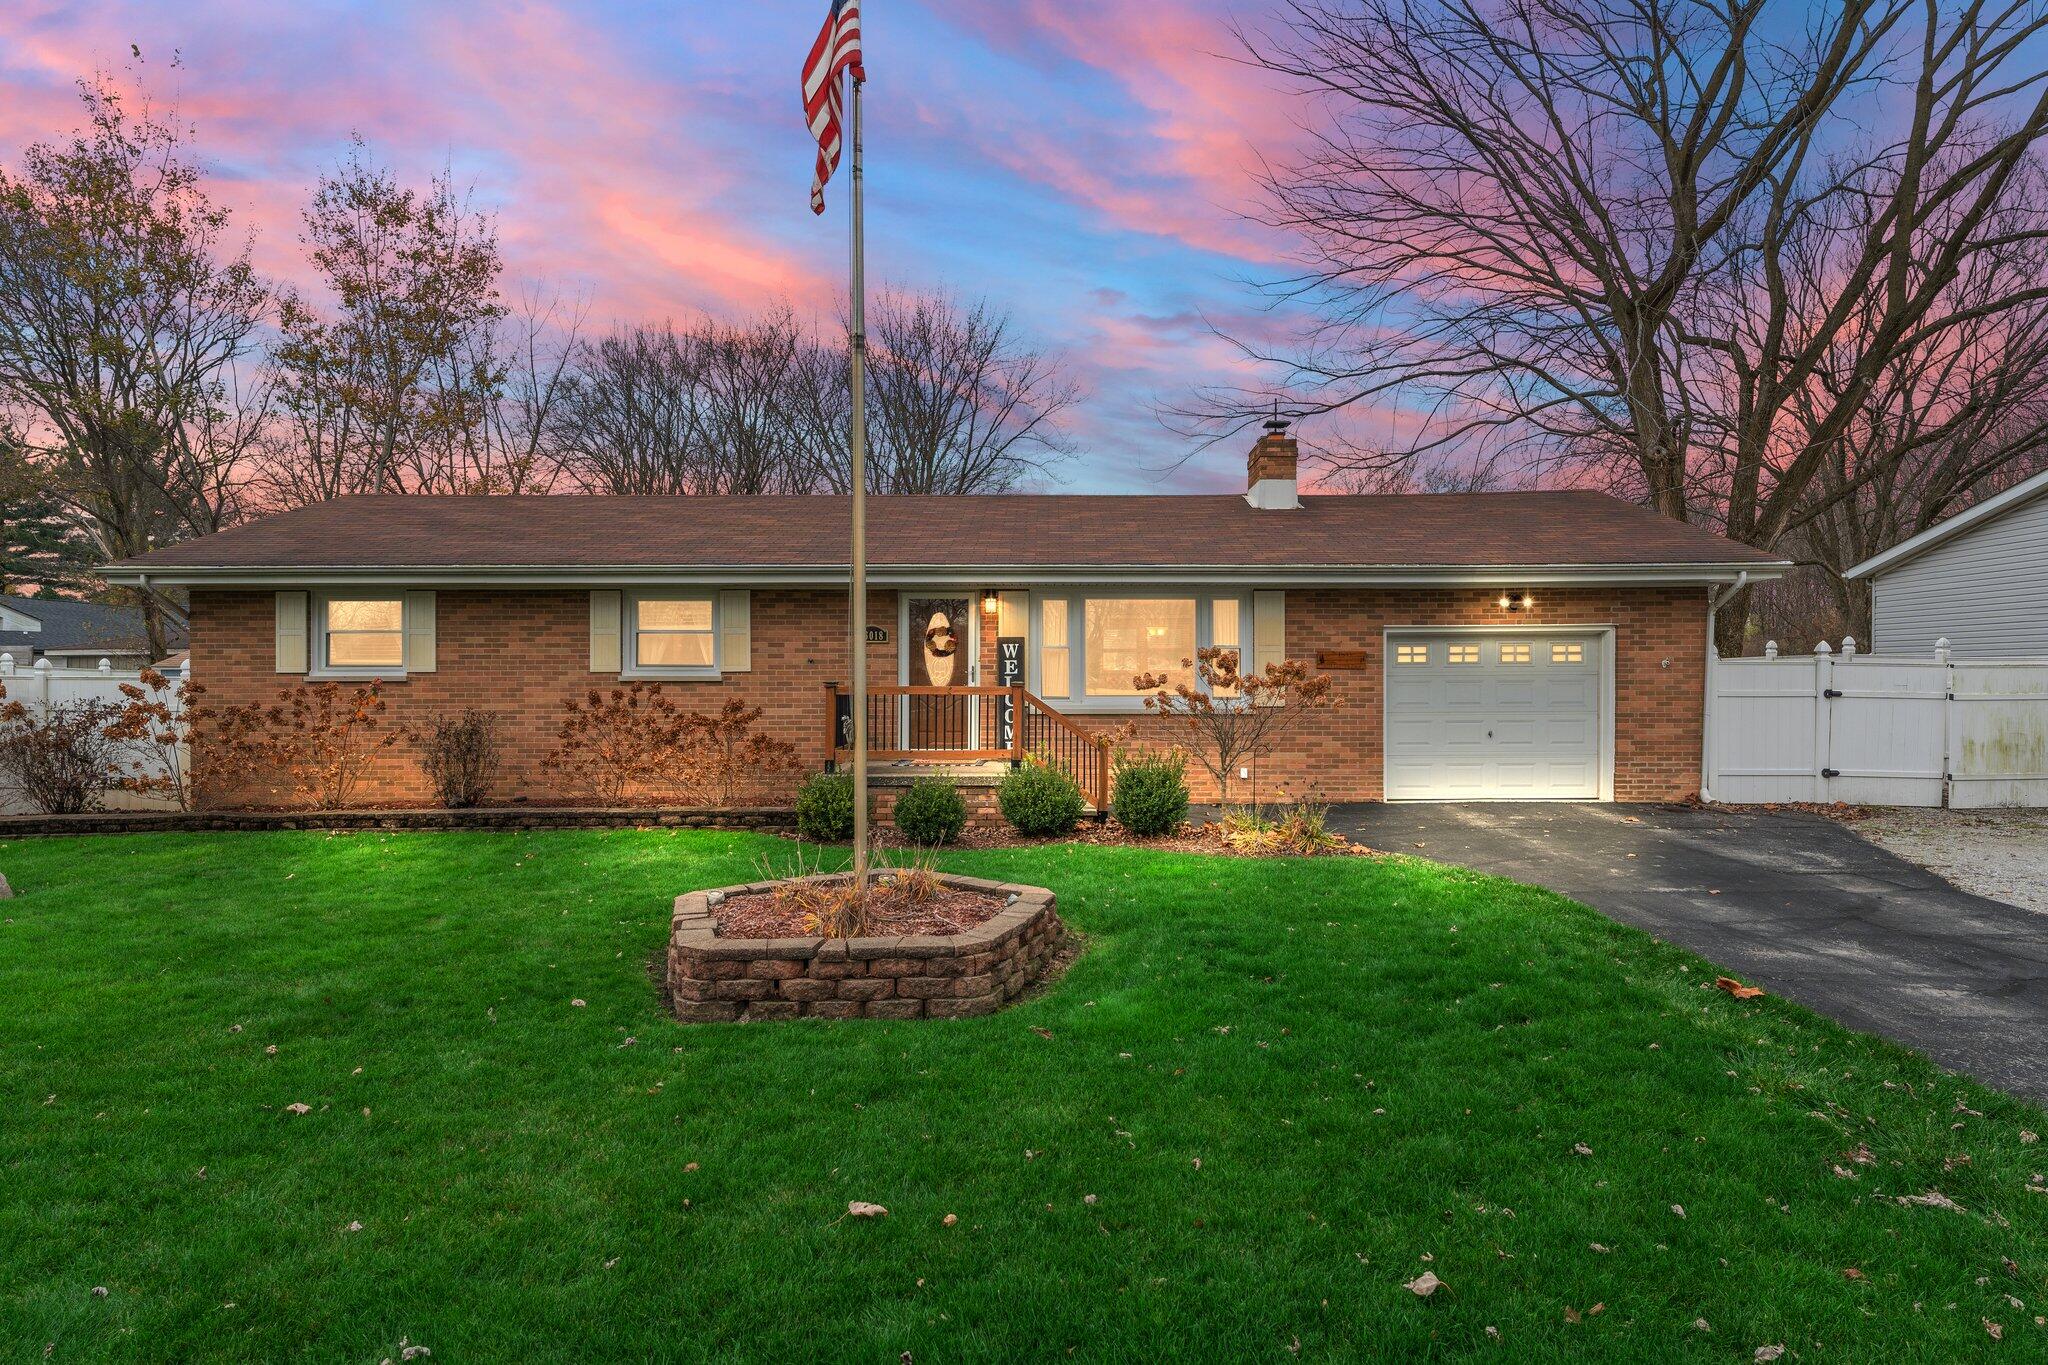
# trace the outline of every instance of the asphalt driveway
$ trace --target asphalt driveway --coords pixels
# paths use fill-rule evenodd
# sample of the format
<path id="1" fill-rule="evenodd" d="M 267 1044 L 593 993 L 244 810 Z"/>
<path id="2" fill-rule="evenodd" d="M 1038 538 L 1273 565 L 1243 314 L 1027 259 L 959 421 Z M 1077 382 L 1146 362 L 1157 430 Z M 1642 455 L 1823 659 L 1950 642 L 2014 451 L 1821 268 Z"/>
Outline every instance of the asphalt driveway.
<path id="1" fill-rule="evenodd" d="M 1969 894 L 1825 818 L 1801 813 L 1718 811 L 1649 805 L 1496 804 L 1341 805 L 1332 811 L 1332 826 L 1373 847 L 1440 860 L 1547 887 L 1708 958 L 1739 976 L 1851 1026 L 1891 1038 L 1990 1085 L 2048 1102 L 2048 916 Z"/>

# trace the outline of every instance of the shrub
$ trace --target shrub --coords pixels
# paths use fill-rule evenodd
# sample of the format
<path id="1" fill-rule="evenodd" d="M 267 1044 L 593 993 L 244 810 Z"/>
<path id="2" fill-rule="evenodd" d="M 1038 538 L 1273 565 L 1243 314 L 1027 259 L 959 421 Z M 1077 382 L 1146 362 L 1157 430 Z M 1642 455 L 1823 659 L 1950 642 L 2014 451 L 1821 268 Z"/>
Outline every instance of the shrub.
<path id="1" fill-rule="evenodd" d="M 138 683 L 123 682 L 117 687 L 124 700 L 104 734 L 118 746 L 115 785 L 127 792 L 164 797 L 182 811 L 194 809 L 196 790 L 191 764 L 193 722 L 201 712 L 202 685 L 188 680 L 173 684 L 169 677 L 152 668 L 140 670 Z"/>
<path id="2" fill-rule="evenodd" d="M 1254 809 L 1258 803 L 1258 762 L 1282 739 L 1303 728 L 1312 713 L 1341 705 L 1329 675 L 1311 675 L 1306 664 L 1295 659 L 1266 664 L 1262 670 L 1244 672 L 1237 649 L 1213 646 L 1198 650 L 1194 658 L 1181 661 L 1195 674 L 1195 681 L 1171 685 L 1164 675 L 1141 675 L 1133 680 L 1138 690 L 1152 693 L 1143 700 L 1147 711 L 1179 722 L 1187 728 L 1196 758 L 1215 780 L 1221 799 L 1230 804 L 1233 778 L 1240 768 L 1250 768 Z"/>
<path id="3" fill-rule="evenodd" d="M 804 768 L 794 745 L 753 731 L 764 710 L 731 698 L 717 713 L 692 713 L 684 719 L 680 746 L 666 772 L 687 799 L 728 808 L 738 805 L 742 797 L 760 798 L 786 795 L 790 781 Z"/>
<path id="4" fill-rule="evenodd" d="M 1057 836 L 1071 832 L 1079 821 L 1084 803 L 1078 784 L 1064 769 L 1052 766 L 1040 759 L 1030 759 L 1007 774 L 997 794 L 1003 817 L 1022 835 L 1037 837 Z"/>
<path id="5" fill-rule="evenodd" d="M 1141 839 L 1170 834 L 1186 820 L 1189 806 L 1189 795 L 1185 778 L 1186 756 L 1180 749 L 1174 749 L 1162 754 L 1142 751 L 1119 750 L 1113 770 L 1111 813 L 1127 831 Z"/>
<path id="6" fill-rule="evenodd" d="M 104 702 L 89 701 L 56 706 L 38 715 L 19 702 L 0 702 L 0 779 L 19 789 L 25 799 L 44 814 L 73 814 L 97 809 L 120 775 L 116 765 L 118 742 L 105 733 L 118 717 L 118 709 Z"/>
<path id="7" fill-rule="evenodd" d="M 689 720 L 655 687 L 639 680 L 607 691 L 591 688 L 584 697 L 563 699 L 564 717 L 556 733 L 557 747 L 540 762 L 543 770 L 560 774 L 571 791 L 613 808 L 625 804 L 629 792 L 661 784 L 684 742 Z"/>
<path id="8" fill-rule="evenodd" d="M 817 773 L 806 781 L 798 793 L 795 806 L 798 833 L 801 837 L 814 843 L 831 843 L 844 842 L 852 837 L 854 821 L 853 781 L 850 773 Z"/>
<path id="9" fill-rule="evenodd" d="M 413 737 L 420 746 L 420 763 L 441 805 L 452 808 L 475 807 L 484 801 L 502 766 L 499 716 L 478 708 L 467 708 L 457 717 L 441 716 Z"/>
<path id="10" fill-rule="evenodd" d="M 900 795 L 894 811 L 894 822 L 897 829 L 915 844 L 931 847 L 954 842 L 967 826 L 967 806 L 960 794 L 950 783 L 938 778 L 920 778 Z"/>

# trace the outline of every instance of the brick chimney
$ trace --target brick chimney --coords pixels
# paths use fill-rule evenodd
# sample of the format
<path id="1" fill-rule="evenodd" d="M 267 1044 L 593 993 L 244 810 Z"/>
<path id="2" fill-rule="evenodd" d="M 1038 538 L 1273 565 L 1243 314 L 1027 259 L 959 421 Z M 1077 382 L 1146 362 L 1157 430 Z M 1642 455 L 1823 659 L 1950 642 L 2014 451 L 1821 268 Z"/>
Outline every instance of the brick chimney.
<path id="1" fill-rule="evenodd" d="M 1248 457 L 1248 485 L 1246 499 L 1252 507 L 1263 510 L 1299 508 L 1298 483 L 1298 446 L 1296 440 L 1287 434 L 1289 423 L 1278 415 L 1276 404 L 1274 415 L 1263 424 L 1265 434 L 1253 446 Z"/>

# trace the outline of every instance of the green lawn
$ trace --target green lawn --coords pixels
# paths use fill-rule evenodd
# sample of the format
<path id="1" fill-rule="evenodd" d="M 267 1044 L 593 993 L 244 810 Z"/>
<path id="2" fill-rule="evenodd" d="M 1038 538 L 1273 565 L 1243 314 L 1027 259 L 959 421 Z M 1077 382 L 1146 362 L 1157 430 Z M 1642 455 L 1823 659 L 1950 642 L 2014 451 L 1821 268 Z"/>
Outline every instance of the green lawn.
<path id="1" fill-rule="evenodd" d="M 2038 1357 L 2048 1339 L 2048 1195 L 2027 1188 L 2048 1162 L 2043 1115 L 1773 999 L 1740 1003 L 1708 988 L 1709 966 L 1549 894 L 1417 861 L 1241 861 L 1080 846 L 956 855 L 956 869 L 1051 885 L 1090 946 L 1063 981 L 1034 1001 L 981 1021 L 681 1027 L 661 1015 L 647 970 L 677 891 L 747 879 L 778 841 L 729 833 L 134 836 L 0 844 L 0 868 L 21 893 L 0 914 L 0 1359 L 399 1359 L 402 1340 L 431 1348 L 433 1361 L 691 1359 L 868 1361 L 1410 1358 L 1748 1360 L 1759 1345 L 1788 1343 L 1787 1360 L 1937 1360 L 1993 1349 Z M 1400 1287 L 1427 1268 L 1446 1286 L 1425 1302 Z M 885 1221 L 843 1219 L 849 1198 L 887 1205 Z M 1936 1188 L 1964 1211 L 1897 1204 Z"/>

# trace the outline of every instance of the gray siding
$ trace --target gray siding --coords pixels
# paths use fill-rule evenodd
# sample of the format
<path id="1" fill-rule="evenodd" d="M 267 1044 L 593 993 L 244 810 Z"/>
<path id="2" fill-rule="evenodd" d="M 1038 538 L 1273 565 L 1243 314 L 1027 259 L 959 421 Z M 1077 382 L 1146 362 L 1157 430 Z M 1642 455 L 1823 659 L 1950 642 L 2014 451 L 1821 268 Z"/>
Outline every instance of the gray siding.
<path id="1" fill-rule="evenodd" d="M 1947 637 L 1955 658 L 2048 657 L 2048 497 L 2040 497 L 1984 525 L 1969 530 L 1876 579 L 1873 585 L 1873 648 L 1887 654 L 1931 654 L 1936 638 Z"/>

